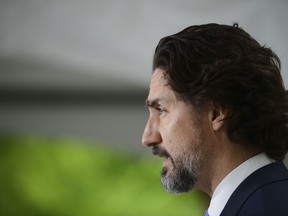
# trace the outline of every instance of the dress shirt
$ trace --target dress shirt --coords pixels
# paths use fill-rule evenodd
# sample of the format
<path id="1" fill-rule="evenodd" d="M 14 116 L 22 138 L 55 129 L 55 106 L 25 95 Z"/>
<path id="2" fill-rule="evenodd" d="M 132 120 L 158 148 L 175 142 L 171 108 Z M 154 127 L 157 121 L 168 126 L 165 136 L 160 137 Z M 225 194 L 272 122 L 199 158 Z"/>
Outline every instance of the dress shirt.
<path id="1" fill-rule="evenodd" d="M 243 181 L 251 174 L 255 171 L 262 167 L 271 163 L 275 162 L 274 160 L 270 158 L 264 153 L 261 153 L 247 160 L 241 164 L 229 173 L 220 183 L 216 188 L 212 196 L 209 208 L 208 207 L 208 212 L 210 216 L 219 216 L 224 208 L 227 202 L 234 191 L 241 183 Z"/>

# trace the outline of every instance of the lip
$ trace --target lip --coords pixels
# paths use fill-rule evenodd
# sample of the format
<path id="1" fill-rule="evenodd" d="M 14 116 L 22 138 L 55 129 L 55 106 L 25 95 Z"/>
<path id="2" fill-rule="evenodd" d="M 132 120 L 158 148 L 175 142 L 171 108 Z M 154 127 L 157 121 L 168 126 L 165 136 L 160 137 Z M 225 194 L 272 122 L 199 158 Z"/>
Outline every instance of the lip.
<path id="1" fill-rule="evenodd" d="M 166 151 L 159 148 L 153 148 L 152 153 L 153 155 L 163 158 L 167 158 L 167 160 L 170 156 Z"/>
<path id="2" fill-rule="evenodd" d="M 161 158 L 164 158 L 169 159 L 169 154 L 168 156 L 165 152 L 161 152 L 161 153 L 155 155 Z"/>
<path id="3" fill-rule="evenodd" d="M 168 158 L 164 160 L 163 163 L 163 167 L 167 167 L 168 166 L 170 162 L 170 158 Z"/>

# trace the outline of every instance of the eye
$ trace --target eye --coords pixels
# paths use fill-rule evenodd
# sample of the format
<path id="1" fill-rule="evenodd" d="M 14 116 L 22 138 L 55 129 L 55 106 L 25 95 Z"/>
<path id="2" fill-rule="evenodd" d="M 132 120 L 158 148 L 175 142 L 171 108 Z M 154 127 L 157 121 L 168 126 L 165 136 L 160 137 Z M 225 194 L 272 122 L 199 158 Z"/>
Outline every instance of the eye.
<path id="1" fill-rule="evenodd" d="M 165 111 L 166 113 L 166 110 L 162 108 L 158 107 L 154 108 L 157 110 L 159 116 L 160 115 L 162 115 Z"/>

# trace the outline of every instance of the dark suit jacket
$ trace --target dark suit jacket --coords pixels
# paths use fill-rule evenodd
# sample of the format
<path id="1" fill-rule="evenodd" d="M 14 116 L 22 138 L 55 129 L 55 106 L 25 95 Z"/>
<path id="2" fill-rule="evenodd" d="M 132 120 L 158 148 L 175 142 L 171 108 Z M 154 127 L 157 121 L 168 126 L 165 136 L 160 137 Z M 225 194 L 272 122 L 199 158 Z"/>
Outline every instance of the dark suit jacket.
<path id="1" fill-rule="evenodd" d="M 220 216 L 288 216 L 288 170 L 282 162 L 276 162 L 265 166 L 257 170 L 245 179 L 236 189 L 231 196 L 223 210 Z"/>

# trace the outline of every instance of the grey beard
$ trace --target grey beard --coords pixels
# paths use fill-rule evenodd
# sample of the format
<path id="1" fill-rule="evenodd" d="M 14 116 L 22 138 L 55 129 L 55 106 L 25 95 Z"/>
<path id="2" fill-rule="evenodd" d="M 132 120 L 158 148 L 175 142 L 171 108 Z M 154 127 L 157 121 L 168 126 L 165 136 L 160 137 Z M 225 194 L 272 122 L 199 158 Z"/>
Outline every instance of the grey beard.
<path id="1" fill-rule="evenodd" d="M 163 168 L 161 174 L 161 182 L 163 187 L 165 191 L 170 193 L 177 194 L 188 192 L 192 190 L 198 178 L 199 162 L 200 161 L 194 161 L 197 163 L 192 163 L 193 159 L 189 159 L 191 158 L 189 156 L 188 158 L 176 161 L 175 165 L 177 165 L 177 167 L 175 167 L 173 163 L 173 169 L 169 173 L 166 167 Z"/>

